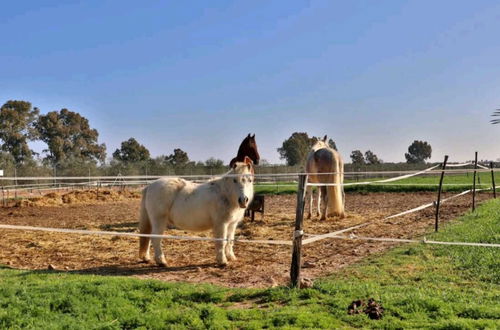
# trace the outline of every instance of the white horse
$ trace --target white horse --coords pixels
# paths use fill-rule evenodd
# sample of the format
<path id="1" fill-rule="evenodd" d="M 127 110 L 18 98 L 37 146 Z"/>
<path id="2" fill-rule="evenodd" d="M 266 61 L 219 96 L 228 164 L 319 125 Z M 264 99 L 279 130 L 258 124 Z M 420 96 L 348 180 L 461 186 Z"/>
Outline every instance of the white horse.
<path id="1" fill-rule="evenodd" d="M 336 216 L 345 217 L 345 212 L 344 208 L 345 204 L 345 199 L 344 190 L 342 185 L 344 180 L 344 165 L 341 157 L 339 153 L 327 144 L 327 136 L 325 135 L 323 140 L 318 139 L 307 156 L 306 167 L 306 172 L 309 173 L 308 178 L 308 183 L 333 183 L 337 186 L 321 186 L 317 188 L 317 212 L 321 220 L 325 220 L 328 205 L 328 216 Z M 308 213 L 307 218 L 310 218 L 313 207 L 312 187 L 308 186 L 306 190 L 306 202 L 308 205 Z M 323 205 L 321 207 L 321 201 L 323 201 Z M 330 173 L 328 174 L 320 174 L 322 173 Z"/>
<path id="2" fill-rule="evenodd" d="M 162 178 L 152 183 L 144 189 L 141 204 L 139 227 L 140 233 L 162 235 L 167 225 L 174 226 L 179 229 L 194 231 L 204 231 L 212 229 L 214 238 L 223 239 L 215 242 L 217 263 L 225 266 L 229 260 L 236 260 L 233 250 L 233 242 L 237 225 L 243 218 L 245 210 L 253 198 L 253 165 L 250 158 L 245 157 L 244 162 L 237 162 L 229 172 L 221 177 L 202 184 L 198 184 L 178 178 Z M 166 266 L 166 260 L 161 248 L 161 238 L 151 238 L 156 263 L 161 266 Z M 150 259 L 149 253 L 150 237 L 140 237 L 139 257 L 147 263 Z"/>

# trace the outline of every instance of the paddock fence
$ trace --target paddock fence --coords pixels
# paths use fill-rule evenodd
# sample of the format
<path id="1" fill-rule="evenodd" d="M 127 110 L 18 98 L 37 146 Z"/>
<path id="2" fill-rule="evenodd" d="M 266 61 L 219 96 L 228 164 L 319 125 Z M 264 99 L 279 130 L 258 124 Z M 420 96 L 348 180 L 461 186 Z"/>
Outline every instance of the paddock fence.
<path id="1" fill-rule="evenodd" d="M 410 243 L 493 248 L 500 248 L 498 243 L 436 241 L 424 239 L 406 239 L 386 237 L 375 237 L 357 236 L 353 231 L 364 227 L 381 223 L 396 218 L 432 207 L 436 208 L 436 231 L 439 218 L 439 206 L 461 196 L 472 194 L 474 210 L 476 193 L 482 191 L 491 191 L 496 199 L 495 175 L 500 169 L 493 168 L 493 163 L 489 167 L 478 163 L 476 154 L 476 162 L 447 164 L 447 155 L 444 162 L 419 171 L 398 171 L 344 172 L 345 178 L 350 181 L 342 184 L 338 183 L 312 183 L 307 180 L 309 173 L 296 172 L 292 173 L 256 173 L 254 186 L 262 186 L 297 187 L 296 221 L 294 230 L 289 240 L 273 240 L 246 239 L 239 237 L 234 238 L 234 243 L 251 244 L 262 244 L 292 246 L 291 282 L 293 286 L 300 287 L 301 253 L 302 246 L 306 246 L 326 239 L 361 240 L 376 242 Z M 303 231 L 303 222 L 306 188 L 310 186 L 332 186 L 341 185 L 345 187 L 357 185 L 401 185 L 410 184 L 397 182 L 417 176 L 436 176 L 441 175 L 440 184 L 424 183 L 420 185 L 435 185 L 439 186 L 437 199 L 425 204 L 387 216 L 381 219 L 371 220 L 346 228 L 323 234 L 307 233 Z M 60 190 L 118 188 L 146 186 L 153 181 L 165 176 L 123 176 L 58 177 L 0 177 L 0 182 L 15 182 L 15 185 L 2 185 L 2 196 L 4 206 L 10 198 L 28 198 L 34 194 L 42 195 L 43 192 Z M 228 241 L 227 239 L 189 236 L 142 234 L 134 232 L 102 231 L 15 225 L 0 223 L 0 229 L 12 230 L 52 232 L 79 235 L 145 237 L 175 240 L 204 241 Z M 440 199 L 444 175 L 463 175 L 471 173 L 473 178 L 473 183 L 462 185 L 472 187 L 444 199 Z M 166 176 L 167 177 L 178 177 L 197 182 L 206 182 L 218 176 L 212 175 Z M 491 174 L 492 185 L 476 182 L 479 173 L 486 173 Z M 321 175 L 329 175 L 337 173 L 321 173 Z"/>

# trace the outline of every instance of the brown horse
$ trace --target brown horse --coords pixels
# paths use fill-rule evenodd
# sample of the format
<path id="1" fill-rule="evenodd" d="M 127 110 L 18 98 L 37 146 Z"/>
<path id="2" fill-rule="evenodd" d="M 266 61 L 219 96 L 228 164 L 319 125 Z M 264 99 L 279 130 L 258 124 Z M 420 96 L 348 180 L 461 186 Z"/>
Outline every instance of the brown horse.
<path id="1" fill-rule="evenodd" d="M 344 204 L 345 199 L 343 187 L 344 173 L 344 165 L 340 155 L 337 151 L 331 148 L 327 143 L 327 138 L 326 134 L 322 141 L 320 138 L 313 146 L 307 157 L 306 166 L 306 172 L 309 173 L 308 178 L 308 183 L 332 183 L 338 185 L 332 186 L 320 186 L 317 190 L 317 211 L 322 220 L 326 219 L 326 215 L 345 217 Z M 312 187 L 308 186 L 306 192 L 306 203 L 309 202 L 309 209 L 307 217 L 310 218 L 313 206 Z M 323 204 L 321 208 L 321 201 Z"/>
<path id="2" fill-rule="evenodd" d="M 258 165 L 260 158 L 258 151 L 257 146 L 255 139 L 255 134 L 251 135 L 249 134 L 242 142 L 238 150 L 237 156 L 230 161 L 230 167 L 232 168 L 235 163 L 244 161 L 245 157 L 249 157 L 253 162 L 254 165 Z"/>

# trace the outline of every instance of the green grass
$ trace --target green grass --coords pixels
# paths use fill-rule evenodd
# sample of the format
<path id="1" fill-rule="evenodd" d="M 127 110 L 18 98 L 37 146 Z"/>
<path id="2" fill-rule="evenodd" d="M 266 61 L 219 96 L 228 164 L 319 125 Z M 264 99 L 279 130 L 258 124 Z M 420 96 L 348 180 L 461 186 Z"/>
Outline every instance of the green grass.
<path id="1" fill-rule="evenodd" d="M 268 289 L 229 289 L 206 285 L 193 285 L 127 278 L 69 274 L 61 272 L 12 270 L 0 267 L 0 328 L 76 329 L 189 328 L 228 328 L 257 329 L 265 327 L 300 328 L 332 328 L 339 327 L 400 329 L 408 328 L 459 329 L 500 329 L 500 250 L 492 248 L 420 245 L 412 244 L 402 246 L 347 268 L 329 277 L 316 282 L 314 288 L 299 290 L 283 287 Z M 500 199 L 482 204 L 474 214 L 468 214 L 451 224 L 444 227 L 442 232 L 427 237 L 437 240 L 449 240 L 500 243 Z M 364 315 L 348 315 L 346 309 L 351 301 L 371 297 L 383 303 L 385 314 L 381 320 L 371 320 Z"/>
<path id="2" fill-rule="evenodd" d="M 438 175 L 428 175 L 424 176 L 417 176 L 385 184 L 357 185 L 347 186 L 344 188 L 346 192 L 369 193 L 367 192 L 415 192 L 424 191 L 437 192 L 440 176 Z M 464 174 L 456 175 L 448 175 L 444 177 L 443 184 L 443 191 L 448 192 L 460 192 L 472 188 L 473 175 L 470 172 L 469 175 Z M 269 184 L 261 185 L 257 184 L 255 188 L 255 192 L 261 194 L 293 194 L 297 192 L 297 184 L 292 182 L 280 182 L 277 184 Z M 483 172 L 477 174 L 476 189 L 489 188 L 492 186 L 490 173 Z M 388 178 L 361 178 L 358 180 L 346 180 L 345 183 L 372 181 L 379 180 Z M 497 187 L 497 192 L 500 192 L 500 179 L 495 176 L 495 180 Z"/>

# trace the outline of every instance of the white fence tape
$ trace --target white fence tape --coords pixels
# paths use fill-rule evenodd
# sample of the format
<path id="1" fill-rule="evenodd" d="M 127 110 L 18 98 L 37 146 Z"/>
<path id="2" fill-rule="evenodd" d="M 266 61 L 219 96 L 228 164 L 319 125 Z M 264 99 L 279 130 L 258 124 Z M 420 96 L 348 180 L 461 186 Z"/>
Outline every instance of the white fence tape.
<path id="1" fill-rule="evenodd" d="M 127 182 L 127 180 L 154 180 L 165 177 L 174 177 L 179 178 L 194 179 L 198 178 L 203 179 L 210 179 L 219 177 L 225 174 L 210 175 L 153 175 L 113 176 L 67 176 L 51 177 L 47 176 L 17 177 L 0 177 L 0 181 L 65 181 L 70 180 L 90 181 L 100 180 L 98 181 L 112 180 L 116 180 L 116 182 Z M 393 175 L 405 173 L 410 175 L 416 171 L 406 170 L 400 171 L 369 171 L 345 172 L 342 174 L 355 176 L 368 175 Z M 257 173 L 253 175 L 256 177 L 296 177 L 303 174 L 328 175 L 337 174 L 336 172 L 322 173 L 315 173 L 295 172 L 293 173 Z M 459 174 L 466 173 L 470 173 L 474 171 L 474 169 L 446 169 L 445 173 L 454 173 Z M 478 172 L 488 172 L 492 170 L 489 168 L 481 165 L 483 169 L 476 170 Z M 447 167 L 458 167 L 472 164 L 447 164 Z M 429 174 L 436 174 L 441 173 L 441 170 L 437 170 L 433 171 L 430 171 Z M 493 168 L 494 172 L 500 172 L 500 168 Z M 433 166 L 434 169 L 440 166 L 440 164 Z M 229 174 L 229 176 L 237 176 L 235 175 Z"/>
<path id="2" fill-rule="evenodd" d="M 454 164 L 447 164 L 446 167 L 462 167 L 472 165 L 474 164 L 470 162 L 466 162 L 468 163 Z"/>
<path id="3" fill-rule="evenodd" d="M 335 184 L 337 183 L 307 183 L 307 186 L 337 186 L 341 185 L 345 186 L 358 185 L 367 185 L 377 183 L 384 183 L 391 182 L 404 179 L 423 174 L 432 170 L 440 166 L 441 165 L 435 165 L 435 166 L 428 168 L 424 170 L 392 178 L 388 179 L 378 180 L 374 181 L 370 181 L 351 183 Z"/>
<path id="4" fill-rule="evenodd" d="M 336 235 L 338 236 L 334 236 L 328 237 L 334 239 L 357 240 L 375 241 L 384 242 L 409 243 L 419 243 L 441 245 L 468 246 L 483 247 L 490 247 L 499 248 L 500 244 L 492 243 L 486 243 L 464 242 L 459 242 L 439 241 L 427 240 L 424 238 L 423 240 L 407 239 L 388 238 L 380 237 L 370 237 L 358 236 L 354 235 L 346 236 Z"/>
<path id="5" fill-rule="evenodd" d="M 347 232 L 367 226 L 375 223 L 382 222 L 386 220 L 398 217 L 412 213 L 434 206 L 434 202 L 432 202 L 402 212 L 392 215 L 383 218 L 379 220 L 375 220 L 367 222 L 336 231 L 324 234 L 314 235 L 307 235 L 312 237 L 306 239 L 302 241 L 302 244 L 305 245 L 324 239 L 333 237 L 343 233 Z M 442 203 L 466 194 L 471 192 L 473 190 L 467 190 L 460 193 L 441 200 L 441 204 Z M 479 189 L 475 191 L 490 190 L 488 189 Z"/>
<path id="6" fill-rule="evenodd" d="M 0 224 L 0 229 L 24 230 L 29 231 L 55 232 L 62 233 L 86 235 L 126 236 L 129 237 L 144 237 L 168 239 L 180 240 L 203 241 L 228 241 L 228 239 L 216 238 L 200 237 L 165 235 L 147 234 L 111 231 L 102 231 L 60 228 L 42 227 L 15 225 Z M 264 244 L 279 245 L 292 245 L 292 241 L 280 240 L 252 240 L 235 238 L 233 242 Z"/>
<path id="7" fill-rule="evenodd" d="M 477 164 L 477 167 L 483 169 L 490 170 L 490 168 L 482 165 L 481 164 Z"/>

